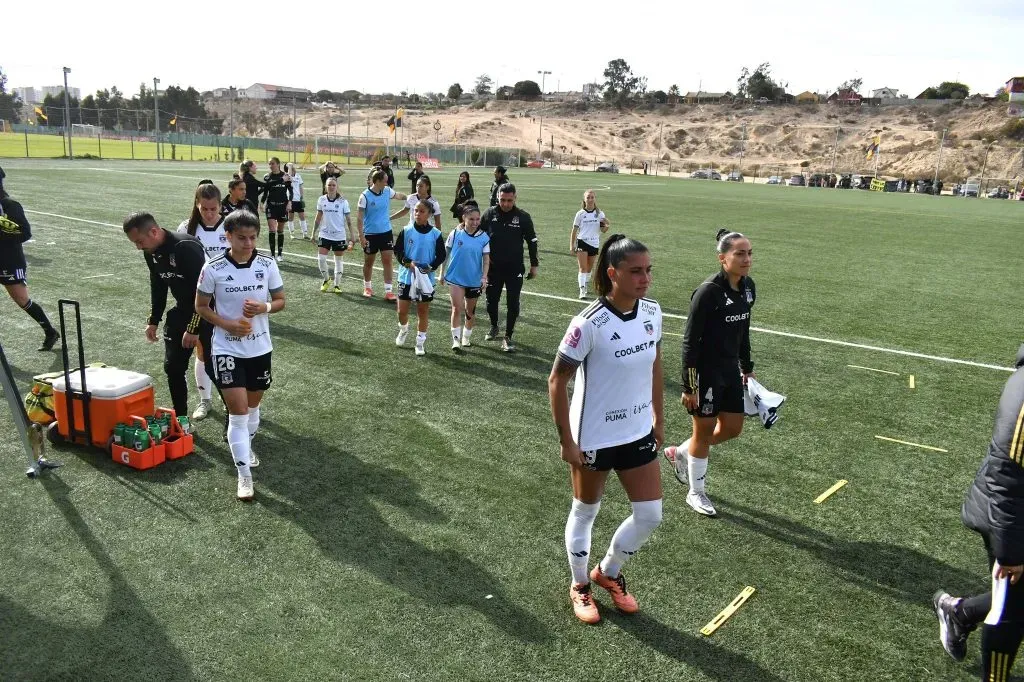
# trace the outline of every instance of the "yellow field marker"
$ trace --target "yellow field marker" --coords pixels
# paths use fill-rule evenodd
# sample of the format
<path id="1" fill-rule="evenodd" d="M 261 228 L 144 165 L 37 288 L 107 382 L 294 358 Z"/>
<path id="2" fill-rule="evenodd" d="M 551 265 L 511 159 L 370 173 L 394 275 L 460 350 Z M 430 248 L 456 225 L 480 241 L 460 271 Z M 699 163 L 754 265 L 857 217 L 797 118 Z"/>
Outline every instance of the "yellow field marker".
<path id="1" fill-rule="evenodd" d="M 874 438 L 881 440 L 916 447 L 939 452 L 946 453 L 949 451 L 942 448 L 905 441 L 887 437 L 878 435 Z"/>
<path id="2" fill-rule="evenodd" d="M 910 375 L 909 378 L 909 388 L 914 390 L 915 386 L 915 379 L 914 375 Z"/>
<path id="3" fill-rule="evenodd" d="M 705 626 L 701 628 L 700 633 L 705 636 L 710 636 L 729 618 L 756 592 L 755 588 L 751 586 L 747 586 L 742 591 L 731 603 Z"/>
<path id="4" fill-rule="evenodd" d="M 868 371 L 890 375 L 899 376 L 899 373 L 886 370 L 879 369 L 861 366 L 851 365 L 847 365 L 848 368 L 858 369 Z"/>
<path id="5" fill-rule="evenodd" d="M 840 480 L 823 493 L 813 500 L 815 504 L 820 504 L 848 483 L 848 480 Z"/>

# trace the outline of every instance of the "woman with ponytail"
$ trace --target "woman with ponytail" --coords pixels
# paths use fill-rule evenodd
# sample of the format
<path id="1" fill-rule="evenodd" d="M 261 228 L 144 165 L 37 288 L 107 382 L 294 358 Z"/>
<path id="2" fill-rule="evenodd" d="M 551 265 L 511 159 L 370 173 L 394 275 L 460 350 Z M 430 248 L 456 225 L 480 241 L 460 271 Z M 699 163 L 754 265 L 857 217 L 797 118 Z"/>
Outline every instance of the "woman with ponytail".
<path id="1" fill-rule="evenodd" d="M 715 235 L 720 270 L 702 283 L 693 293 L 683 340 L 683 392 L 681 401 L 692 418 L 694 434 L 678 447 L 667 447 L 664 454 L 673 466 L 677 480 L 690 488 L 685 500 L 696 512 L 708 516 L 716 516 L 716 511 L 705 491 L 705 481 L 710 447 L 737 437 L 742 431 L 744 414 L 743 387 L 748 377 L 754 376 L 749 337 L 751 309 L 756 299 L 755 284 L 748 275 L 752 261 L 752 247 L 748 238 L 738 232 L 722 229 Z"/>
<path id="2" fill-rule="evenodd" d="M 600 297 L 573 319 L 561 343 L 548 380 L 550 404 L 560 443 L 561 458 L 569 464 L 574 497 L 565 531 L 566 548 L 572 574 L 570 598 L 576 617 L 587 624 L 601 620 L 591 592 L 592 581 L 606 590 L 616 609 L 629 614 L 639 610 L 635 597 L 627 591 L 621 567 L 645 543 L 662 519 L 662 492 L 656 454 L 664 436 L 663 385 L 661 346 L 662 316 L 659 304 L 646 296 L 651 280 L 650 253 L 644 244 L 619 234 L 610 237 L 599 252 L 595 286 Z M 631 503 L 633 514 L 619 526 L 603 559 L 588 572 L 592 528 L 599 509 L 609 471 L 614 469 Z M 567 394 L 567 385 L 576 376 L 571 402 Z"/>

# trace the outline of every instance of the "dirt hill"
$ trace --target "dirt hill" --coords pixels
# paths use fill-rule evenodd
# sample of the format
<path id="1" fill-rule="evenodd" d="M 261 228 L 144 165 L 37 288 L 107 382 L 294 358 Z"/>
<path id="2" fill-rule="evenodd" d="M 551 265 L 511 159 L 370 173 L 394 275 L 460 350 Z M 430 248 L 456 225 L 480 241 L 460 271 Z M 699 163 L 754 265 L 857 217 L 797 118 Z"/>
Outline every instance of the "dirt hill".
<path id="1" fill-rule="evenodd" d="M 837 129 L 839 133 L 835 162 L 836 172 L 871 172 L 875 163 L 866 159 L 865 150 L 875 134 L 881 137 L 879 174 L 896 177 L 931 177 L 935 171 L 939 142 L 943 129 L 948 129 L 939 176 L 950 182 L 983 173 L 989 178 L 1024 179 L 1024 123 L 1007 117 L 1005 102 L 967 102 L 916 105 L 880 106 L 791 105 L 765 106 L 715 104 L 667 106 L 625 111 L 593 104 L 493 102 L 428 111 L 406 106 L 404 138 L 406 146 L 439 142 L 522 149 L 529 158 L 538 156 L 537 138 L 543 129 L 542 155 L 563 161 L 579 156 L 583 165 L 615 160 L 623 169 L 661 160 L 661 171 L 681 172 L 713 165 L 717 170 L 740 168 L 749 175 L 804 171 L 831 171 Z M 350 124 L 346 110 L 307 109 L 299 135 L 346 134 Z M 388 134 L 384 122 L 394 111 L 390 109 L 354 109 L 351 113 L 351 135 L 383 137 Z M 290 116 L 290 107 L 267 115 Z M 437 121 L 442 126 L 439 134 L 432 128 Z"/>

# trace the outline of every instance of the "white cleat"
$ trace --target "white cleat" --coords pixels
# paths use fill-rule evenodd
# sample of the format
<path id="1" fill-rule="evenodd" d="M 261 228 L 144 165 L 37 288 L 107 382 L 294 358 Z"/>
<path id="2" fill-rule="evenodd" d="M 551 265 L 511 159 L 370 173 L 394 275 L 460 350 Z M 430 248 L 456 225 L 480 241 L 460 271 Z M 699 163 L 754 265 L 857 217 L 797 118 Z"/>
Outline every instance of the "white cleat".
<path id="1" fill-rule="evenodd" d="M 248 501 L 254 497 L 254 487 L 252 477 L 245 477 L 239 476 L 238 478 L 237 493 L 238 500 Z"/>
<path id="2" fill-rule="evenodd" d="M 212 406 L 212 400 L 202 399 L 192 414 L 191 420 L 197 422 L 206 419 L 209 415 L 210 410 Z"/>
<path id="3" fill-rule="evenodd" d="M 698 513 L 707 516 L 715 516 L 717 513 L 709 498 L 704 491 L 691 491 L 686 495 L 686 503 Z"/>
<path id="4" fill-rule="evenodd" d="M 461 346 L 464 348 L 472 346 L 471 342 L 470 337 L 464 334 L 461 340 Z"/>
<path id="5" fill-rule="evenodd" d="M 250 450 L 250 468 L 255 468 L 260 466 L 260 461 L 256 453 Z"/>
<path id="6" fill-rule="evenodd" d="M 408 335 L 408 329 L 400 329 L 395 339 L 396 346 L 400 346 L 404 345 Z"/>
<path id="7" fill-rule="evenodd" d="M 674 446 L 666 447 L 663 451 L 665 458 L 672 466 L 677 481 L 683 485 L 688 485 L 687 459 L 688 453 L 688 446 L 690 441 L 689 439 L 678 447 Z"/>
<path id="8" fill-rule="evenodd" d="M 587 298 L 587 290 L 584 288 L 580 288 L 579 293 L 579 300 L 583 300 Z"/>
<path id="9" fill-rule="evenodd" d="M 425 349 L 424 344 L 418 343 L 415 346 L 415 355 L 420 356 L 425 355 Z"/>

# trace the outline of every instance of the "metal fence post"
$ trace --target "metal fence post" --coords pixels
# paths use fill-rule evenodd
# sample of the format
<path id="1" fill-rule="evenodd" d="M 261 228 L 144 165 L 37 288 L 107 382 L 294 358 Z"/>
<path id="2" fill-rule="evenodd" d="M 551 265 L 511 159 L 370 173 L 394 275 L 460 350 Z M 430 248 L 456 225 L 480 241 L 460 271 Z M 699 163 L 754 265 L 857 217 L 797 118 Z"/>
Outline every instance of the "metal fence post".
<path id="1" fill-rule="evenodd" d="M 29 143 L 28 134 L 26 130 L 24 133 L 25 146 L 26 158 L 29 158 Z"/>
<path id="2" fill-rule="evenodd" d="M 100 134 L 97 134 L 98 146 L 98 155 L 101 160 L 103 158 L 102 151 L 102 139 Z"/>
<path id="3" fill-rule="evenodd" d="M 133 135 L 129 137 L 130 141 L 130 145 L 131 155 L 132 160 L 135 160 L 134 149 L 134 137 Z"/>

